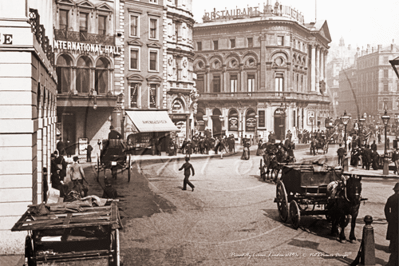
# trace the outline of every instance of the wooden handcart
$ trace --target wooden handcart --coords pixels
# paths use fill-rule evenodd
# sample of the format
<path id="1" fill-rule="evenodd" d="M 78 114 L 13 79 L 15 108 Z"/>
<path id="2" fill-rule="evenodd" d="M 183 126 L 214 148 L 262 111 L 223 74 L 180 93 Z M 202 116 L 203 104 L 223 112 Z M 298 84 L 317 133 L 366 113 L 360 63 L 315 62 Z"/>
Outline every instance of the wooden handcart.
<path id="1" fill-rule="evenodd" d="M 112 178 L 116 179 L 118 170 L 128 170 L 128 182 L 130 182 L 131 174 L 131 157 L 127 155 L 128 148 L 124 141 L 120 139 L 106 139 L 102 141 L 103 143 L 103 148 L 101 151 L 100 156 L 97 160 L 97 181 L 99 178 L 101 168 L 104 172 L 104 177 L 106 174 L 106 169 L 110 169 L 112 174 Z"/>
<path id="2" fill-rule="evenodd" d="M 327 191 L 327 185 L 331 182 L 341 180 L 342 170 L 327 166 L 322 166 L 311 164 L 291 164 L 283 166 L 281 179 L 277 182 L 276 189 L 276 197 L 274 201 L 277 205 L 280 217 L 283 222 L 287 222 L 289 215 L 294 228 L 297 229 L 300 224 L 301 217 L 305 215 L 326 215 L 326 218 L 329 219 L 328 215 L 327 204 L 328 196 L 326 195 Z"/>
<path id="3" fill-rule="evenodd" d="M 120 266 L 119 228 L 121 227 L 117 204 L 113 202 L 102 207 L 85 207 L 77 201 L 69 203 L 46 204 L 47 215 L 37 214 L 37 206 L 30 206 L 17 223 L 13 226 L 12 231 L 28 231 L 25 243 L 25 260 L 29 266 L 34 265 L 111 265 Z"/>

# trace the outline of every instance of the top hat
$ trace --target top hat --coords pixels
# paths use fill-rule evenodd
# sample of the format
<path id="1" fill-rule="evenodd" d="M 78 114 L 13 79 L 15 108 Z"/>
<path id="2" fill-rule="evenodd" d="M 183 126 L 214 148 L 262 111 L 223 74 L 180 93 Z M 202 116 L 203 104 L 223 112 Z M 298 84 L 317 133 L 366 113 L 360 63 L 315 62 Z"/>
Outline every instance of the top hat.
<path id="1" fill-rule="evenodd" d="M 399 191 L 399 182 L 397 182 L 394 187 L 393 190 L 398 191 Z"/>

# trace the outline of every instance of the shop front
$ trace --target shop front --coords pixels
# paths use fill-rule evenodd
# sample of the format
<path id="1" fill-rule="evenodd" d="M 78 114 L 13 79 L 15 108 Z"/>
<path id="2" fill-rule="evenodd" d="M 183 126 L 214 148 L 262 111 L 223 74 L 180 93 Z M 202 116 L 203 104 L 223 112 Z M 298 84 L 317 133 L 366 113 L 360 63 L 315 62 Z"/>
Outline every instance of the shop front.
<path id="1" fill-rule="evenodd" d="M 167 111 L 126 111 L 126 115 L 124 129 L 127 136 L 127 144 L 130 150 L 133 155 L 139 155 L 150 154 L 154 155 L 168 151 L 171 137 L 178 129 L 169 117 Z"/>

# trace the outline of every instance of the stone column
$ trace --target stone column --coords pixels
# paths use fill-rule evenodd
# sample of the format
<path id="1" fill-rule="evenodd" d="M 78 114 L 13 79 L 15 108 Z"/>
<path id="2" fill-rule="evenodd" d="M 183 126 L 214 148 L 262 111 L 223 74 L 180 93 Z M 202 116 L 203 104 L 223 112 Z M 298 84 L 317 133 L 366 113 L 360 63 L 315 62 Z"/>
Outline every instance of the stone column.
<path id="1" fill-rule="evenodd" d="M 320 66 L 321 68 L 320 71 L 321 69 L 320 74 L 320 81 L 323 80 L 324 80 L 324 58 L 325 54 L 324 49 L 321 49 L 320 57 L 321 55 Z"/>
<path id="2" fill-rule="evenodd" d="M 248 90 L 248 88 L 246 88 L 245 81 L 245 73 L 243 65 L 241 65 L 240 68 L 240 78 L 241 84 L 240 89 L 239 91 L 243 92 Z"/>
<path id="3" fill-rule="evenodd" d="M 211 75 L 209 65 L 206 69 L 206 82 L 205 86 L 206 86 L 205 92 L 208 93 L 210 93 L 212 91 L 211 86 Z"/>
<path id="4" fill-rule="evenodd" d="M 320 89 L 319 85 L 320 77 L 320 48 L 316 47 L 316 54 L 317 52 L 316 59 L 316 78 L 315 91 L 318 93 L 320 93 Z"/>
<path id="5" fill-rule="evenodd" d="M 316 54 L 315 49 L 315 45 L 312 45 L 311 58 L 311 90 L 312 92 L 315 91 L 315 84 L 316 80 L 315 78 L 316 68 L 315 70 L 316 64 L 316 59 L 315 61 Z"/>

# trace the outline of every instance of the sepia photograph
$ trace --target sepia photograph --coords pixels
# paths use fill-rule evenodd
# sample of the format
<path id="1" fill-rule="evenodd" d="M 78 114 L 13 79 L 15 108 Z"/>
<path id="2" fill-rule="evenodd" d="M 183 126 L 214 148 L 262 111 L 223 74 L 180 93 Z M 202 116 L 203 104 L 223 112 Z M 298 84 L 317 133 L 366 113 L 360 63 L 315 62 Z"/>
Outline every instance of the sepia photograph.
<path id="1" fill-rule="evenodd" d="M 398 1 L 322 0 L 219 0 L 0 0 L 0 265 L 9 266 L 101 266 L 184 266 L 195 265 L 218 266 L 264 265 L 269 266 L 304 265 L 326 266 L 361 265 L 399 266 L 399 50 Z"/>

